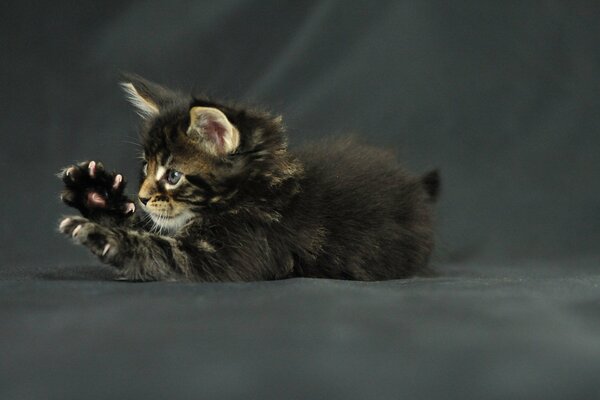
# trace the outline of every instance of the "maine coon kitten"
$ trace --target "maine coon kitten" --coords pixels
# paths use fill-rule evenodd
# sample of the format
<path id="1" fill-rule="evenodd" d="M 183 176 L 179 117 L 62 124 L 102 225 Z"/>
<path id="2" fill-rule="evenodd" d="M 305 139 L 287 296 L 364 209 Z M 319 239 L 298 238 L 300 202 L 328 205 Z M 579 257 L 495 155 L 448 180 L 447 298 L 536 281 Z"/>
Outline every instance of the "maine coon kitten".
<path id="1" fill-rule="evenodd" d="M 323 140 L 294 152 L 287 149 L 282 120 L 267 113 L 242 107 L 221 104 L 207 99 L 182 95 L 136 76 L 129 76 L 122 85 L 134 106 L 145 121 L 141 136 L 145 160 L 136 204 L 124 195 L 125 180 L 121 174 L 107 172 L 100 162 L 91 161 L 65 168 L 62 176 L 65 186 L 61 196 L 65 203 L 78 209 L 83 216 L 69 216 L 60 222 L 60 231 L 88 248 L 105 263 L 115 266 L 123 278 L 133 280 L 249 281 L 302 277 L 316 277 L 361 280 L 381 280 L 407 277 L 428 272 L 427 264 L 433 247 L 432 206 L 438 192 L 439 180 L 436 170 L 419 178 L 407 174 L 387 151 L 358 144 L 351 140 Z"/>

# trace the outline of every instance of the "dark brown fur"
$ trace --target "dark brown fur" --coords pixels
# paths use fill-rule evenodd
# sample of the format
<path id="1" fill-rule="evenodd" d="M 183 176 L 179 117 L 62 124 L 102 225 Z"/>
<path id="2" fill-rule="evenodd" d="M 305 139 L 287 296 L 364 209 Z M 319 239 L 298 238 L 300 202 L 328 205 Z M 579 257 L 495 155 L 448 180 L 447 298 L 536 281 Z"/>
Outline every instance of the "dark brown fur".
<path id="1" fill-rule="evenodd" d="M 137 204 L 156 217 L 153 224 L 143 212 L 124 214 L 130 201 L 123 194 L 124 185 L 113 184 L 116 174 L 106 172 L 100 164 L 91 172 L 88 162 L 65 169 L 63 198 L 66 203 L 79 209 L 85 218 L 73 216 L 61 221 L 61 231 L 90 248 L 102 261 L 115 266 L 126 279 L 147 280 L 247 281 L 307 277 L 365 280 L 394 279 L 429 273 L 428 263 L 433 247 L 432 204 L 438 193 L 439 177 L 436 170 L 422 177 L 411 176 L 400 167 L 389 152 L 360 144 L 350 139 L 323 140 L 293 152 L 288 150 L 282 120 L 263 112 L 181 95 L 134 76 L 128 76 L 129 88 L 138 107 L 148 115 L 141 135 L 148 172 L 141 177 L 139 194 L 145 204 Z M 233 127 L 231 132 L 217 118 L 214 131 L 193 128 L 190 113 L 195 106 L 197 110 L 218 110 Z M 218 139 L 223 131 L 239 135 L 239 143 L 230 149 Z M 181 182 L 171 186 L 166 177 L 170 171 L 182 172 Z M 89 193 L 98 193 L 106 202 L 93 203 Z M 156 222 L 159 214 L 168 216 L 170 222 Z M 214 148 L 227 150 L 215 155 Z"/>

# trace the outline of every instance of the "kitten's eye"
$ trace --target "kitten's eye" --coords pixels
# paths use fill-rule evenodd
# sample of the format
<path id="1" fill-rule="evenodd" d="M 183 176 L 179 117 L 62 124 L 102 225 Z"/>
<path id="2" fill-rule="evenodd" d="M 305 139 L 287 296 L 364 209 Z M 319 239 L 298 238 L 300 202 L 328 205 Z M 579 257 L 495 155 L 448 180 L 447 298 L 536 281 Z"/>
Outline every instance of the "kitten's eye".
<path id="1" fill-rule="evenodd" d="M 178 183 L 181 178 L 183 174 L 181 172 L 174 170 L 169 170 L 167 173 L 166 179 L 169 184 L 174 185 Z"/>

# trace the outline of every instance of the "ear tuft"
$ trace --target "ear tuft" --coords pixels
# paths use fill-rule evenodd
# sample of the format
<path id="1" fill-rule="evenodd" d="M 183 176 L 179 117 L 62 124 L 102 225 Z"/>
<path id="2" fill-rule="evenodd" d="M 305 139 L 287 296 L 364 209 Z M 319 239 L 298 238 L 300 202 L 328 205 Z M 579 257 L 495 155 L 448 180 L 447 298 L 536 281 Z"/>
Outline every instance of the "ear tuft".
<path id="1" fill-rule="evenodd" d="M 122 81 L 121 86 L 125 91 L 129 100 L 135 107 L 139 115 L 147 119 L 152 118 L 156 116 L 167 107 L 181 100 L 187 101 L 184 96 L 160 85 L 143 78 L 136 74 L 122 73 Z"/>
<path id="2" fill-rule="evenodd" d="M 189 136 L 199 138 L 206 151 L 214 155 L 219 156 L 229 154 L 235 151 L 239 145 L 240 139 L 239 131 L 227 118 L 223 112 L 215 108 L 209 107 L 194 107 L 190 109 L 190 125 L 187 132 Z"/>
<path id="3" fill-rule="evenodd" d="M 126 94 L 127 98 L 132 105 L 136 108 L 136 111 L 142 118 L 147 119 L 154 117 L 159 114 L 159 109 L 157 104 L 152 101 L 149 97 L 145 97 L 141 95 L 132 83 L 128 82 L 122 82 L 120 84 Z"/>

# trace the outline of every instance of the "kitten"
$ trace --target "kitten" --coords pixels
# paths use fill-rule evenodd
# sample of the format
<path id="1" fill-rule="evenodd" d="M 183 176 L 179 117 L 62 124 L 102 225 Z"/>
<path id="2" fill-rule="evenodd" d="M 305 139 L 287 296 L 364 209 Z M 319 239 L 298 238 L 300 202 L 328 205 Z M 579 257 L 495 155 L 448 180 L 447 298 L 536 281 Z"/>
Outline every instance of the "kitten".
<path id="1" fill-rule="evenodd" d="M 429 273 L 428 260 L 433 247 L 432 207 L 438 193 L 439 179 L 437 170 L 418 178 L 407 174 L 387 151 L 358 144 L 349 139 L 323 140 L 293 152 L 287 149 L 282 119 L 261 111 L 214 102 L 210 99 L 182 95 L 136 76 L 128 75 L 122 86 L 144 121 L 141 137 L 144 161 L 136 203 L 124 195 L 125 179 L 121 174 L 109 173 L 100 162 L 91 161 L 65 168 L 61 175 L 64 182 L 63 201 L 81 212 L 82 216 L 69 216 L 60 222 L 59 230 L 88 248 L 105 263 L 115 266 L 123 279 L 134 280 L 239 281 L 269 280 L 296 277 L 314 277 L 371 281 L 401 278 Z"/>

